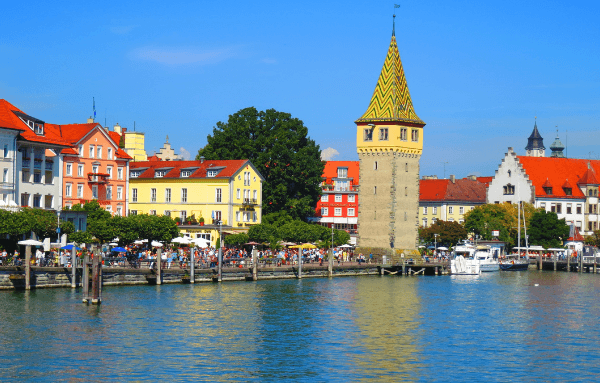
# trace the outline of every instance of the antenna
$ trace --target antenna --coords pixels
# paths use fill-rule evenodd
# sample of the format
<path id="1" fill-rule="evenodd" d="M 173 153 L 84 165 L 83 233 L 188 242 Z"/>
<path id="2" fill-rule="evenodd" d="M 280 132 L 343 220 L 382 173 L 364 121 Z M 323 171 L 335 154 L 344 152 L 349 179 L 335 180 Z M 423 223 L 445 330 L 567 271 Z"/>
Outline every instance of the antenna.
<path id="1" fill-rule="evenodd" d="M 396 8 L 400 8 L 400 5 L 398 4 L 394 4 L 394 8 L 393 21 L 393 27 L 392 36 L 395 36 L 395 16 L 396 18 L 395 10 Z"/>
<path id="2" fill-rule="evenodd" d="M 446 164 L 450 163 L 446 161 L 444 162 L 442 162 L 444 167 L 444 176 L 443 178 L 445 179 L 446 168 Z"/>

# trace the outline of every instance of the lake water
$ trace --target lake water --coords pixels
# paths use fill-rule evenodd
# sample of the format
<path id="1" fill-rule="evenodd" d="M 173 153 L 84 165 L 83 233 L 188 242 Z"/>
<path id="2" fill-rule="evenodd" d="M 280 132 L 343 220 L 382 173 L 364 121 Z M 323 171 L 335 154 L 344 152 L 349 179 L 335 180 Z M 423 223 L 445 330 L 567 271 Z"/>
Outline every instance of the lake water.
<path id="1" fill-rule="evenodd" d="M 26 292 L 0 291 L 0 381 L 258 381 L 262 382 L 439 381 L 529 382 L 534 381 L 600 381 L 600 336 L 598 332 L 600 275 L 529 271 L 492 273 L 480 276 L 358 277 L 182 285 L 105 287 L 100 307 L 81 304 L 81 290 L 49 289 Z"/>

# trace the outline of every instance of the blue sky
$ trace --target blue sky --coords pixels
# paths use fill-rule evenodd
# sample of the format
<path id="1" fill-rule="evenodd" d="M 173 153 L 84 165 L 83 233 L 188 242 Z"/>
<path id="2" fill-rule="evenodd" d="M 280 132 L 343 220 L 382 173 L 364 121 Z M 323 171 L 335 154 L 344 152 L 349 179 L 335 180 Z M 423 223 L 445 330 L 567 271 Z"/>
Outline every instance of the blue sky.
<path id="1" fill-rule="evenodd" d="M 145 133 L 148 154 L 160 149 L 167 134 L 175 150 L 195 156 L 218 121 L 226 121 L 229 115 L 248 106 L 287 112 L 304 121 L 311 137 L 323 148 L 337 154 L 333 160 L 357 160 L 354 122 L 366 110 L 389 46 L 394 1 L 270 2 L 261 0 L 252 2 L 134 2 L 106 1 L 99 3 L 64 2 L 12 2 L 4 5 L 0 21 L 0 95 L 30 115 L 52 123 L 84 122 L 92 113 L 92 96 L 96 99 L 97 121 L 112 126 L 116 123 Z M 447 176 L 493 175 L 509 145 L 522 155 L 535 118 L 547 149 L 554 140 L 557 128 L 570 157 L 600 159 L 600 22 L 600 3 L 589 1 L 461 1 L 396 1 L 402 5 L 397 11 L 396 36 L 415 110 L 426 123 L 421 163 L 421 175 Z"/>

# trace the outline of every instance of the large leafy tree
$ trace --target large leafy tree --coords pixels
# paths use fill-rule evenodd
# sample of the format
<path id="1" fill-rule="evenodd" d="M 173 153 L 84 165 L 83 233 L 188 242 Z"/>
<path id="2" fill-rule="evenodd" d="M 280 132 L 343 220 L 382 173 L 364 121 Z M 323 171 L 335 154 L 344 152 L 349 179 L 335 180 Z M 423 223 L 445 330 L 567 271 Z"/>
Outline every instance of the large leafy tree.
<path id="1" fill-rule="evenodd" d="M 421 240 L 426 243 L 432 243 L 436 242 L 435 234 L 438 234 L 437 240 L 437 244 L 440 245 L 452 246 L 459 242 L 459 241 L 467 238 L 468 233 L 464 226 L 457 222 L 451 222 L 439 220 L 435 222 L 435 223 L 428 227 L 419 229 L 419 235 Z"/>
<path id="2" fill-rule="evenodd" d="M 103 209 L 96 199 L 81 205 L 74 205 L 70 210 L 77 211 L 83 211 L 87 212 L 87 233 L 91 236 L 97 239 L 98 242 L 103 243 L 109 242 L 118 236 L 111 213 Z"/>
<path id="3" fill-rule="evenodd" d="M 502 204 L 487 204 L 479 206 L 468 212 L 464 215 L 465 221 L 464 225 L 468 232 L 477 235 L 486 240 L 493 240 L 492 231 L 499 231 L 499 240 L 505 242 L 511 247 L 515 245 L 518 232 L 518 208 L 517 204 L 504 203 Z M 525 219 L 527 226 L 535 210 L 534 206 L 528 203 L 522 203 L 525 214 Z M 524 239 L 523 217 L 521 212 L 521 235 Z"/>
<path id="4" fill-rule="evenodd" d="M 559 219 L 556 213 L 547 211 L 540 209 L 534 213 L 528 226 L 529 243 L 535 245 L 540 245 L 546 248 L 557 247 L 562 247 L 562 243 L 569 237 L 570 229 L 564 219 Z"/>
<path id="5" fill-rule="evenodd" d="M 308 130 L 300 119 L 294 118 L 289 114 L 271 109 L 264 111 L 258 111 L 253 107 L 248 107 L 230 115 L 227 122 L 218 122 L 211 135 L 207 137 L 208 144 L 198 152 L 197 159 L 202 156 L 210 160 L 249 159 L 266 179 L 263 188 L 263 215 L 284 210 L 292 217 L 303 220 L 314 214 L 314 207 L 320 195 L 320 184 L 324 166 L 320 158 L 320 147 L 307 136 Z"/>

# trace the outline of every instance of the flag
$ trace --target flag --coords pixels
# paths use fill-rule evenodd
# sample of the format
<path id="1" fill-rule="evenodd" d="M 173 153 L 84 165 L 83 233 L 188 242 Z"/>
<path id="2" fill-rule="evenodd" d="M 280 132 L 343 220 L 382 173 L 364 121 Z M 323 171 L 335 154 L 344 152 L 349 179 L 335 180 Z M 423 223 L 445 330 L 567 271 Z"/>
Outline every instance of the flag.
<path id="1" fill-rule="evenodd" d="M 93 109 L 94 121 L 96 117 L 95 101 L 95 98 L 93 98 Z"/>
<path id="2" fill-rule="evenodd" d="M 394 8 L 400 8 L 400 5 L 398 4 L 394 4 Z"/>

